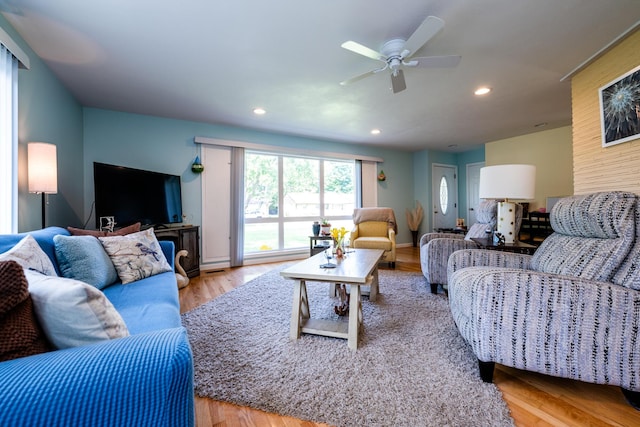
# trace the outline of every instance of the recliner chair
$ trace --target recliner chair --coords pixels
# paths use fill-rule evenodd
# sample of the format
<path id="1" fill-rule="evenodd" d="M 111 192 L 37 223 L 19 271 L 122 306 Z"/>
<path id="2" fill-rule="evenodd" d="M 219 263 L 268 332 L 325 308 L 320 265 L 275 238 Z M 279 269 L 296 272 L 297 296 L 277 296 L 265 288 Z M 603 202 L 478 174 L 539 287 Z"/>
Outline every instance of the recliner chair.
<path id="1" fill-rule="evenodd" d="M 497 202 L 493 200 L 484 200 L 479 203 L 476 215 L 477 222 L 471 226 L 466 235 L 450 233 L 428 233 L 422 236 L 420 243 L 420 255 L 421 267 L 423 274 L 429 283 L 433 294 L 437 294 L 438 284 L 447 290 L 447 262 L 450 255 L 455 251 L 465 249 L 476 249 L 480 247 L 470 239 L 487 237 L 487 230 L 494 231 L 497 223 Z M 522 223 L 522 205 L 516 205 L 516 237 Z"/>

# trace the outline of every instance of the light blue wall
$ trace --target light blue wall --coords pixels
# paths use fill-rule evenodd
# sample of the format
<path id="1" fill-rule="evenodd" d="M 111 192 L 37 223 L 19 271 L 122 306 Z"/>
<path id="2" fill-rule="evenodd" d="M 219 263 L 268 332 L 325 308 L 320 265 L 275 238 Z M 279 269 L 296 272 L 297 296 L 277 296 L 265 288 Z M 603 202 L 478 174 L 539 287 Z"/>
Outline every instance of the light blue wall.
<path id="1" fill-rule="evenodd" d="M 84 209 L 83 202 L 83 173 L 82 108 L 76 100 L 5 19 L 0 14 L 0 25 L 24 51 L 29 57 L 31 66 L 29 70 L 20 69 L 18 84 L 19 162 L 18 228 L 20 232 L 41 228 L 41 194 L 28 194 L 27 163 L 27 143 L 34 141 L 48 142 L 57 145 L 58 175 L 58 194 L 48 196 L 47 225 L 80 225 Z"/>
<path id="2" fill-rule="evenodd" d="M 378 201 L 380 206 L 389 206 L 395 210 L 399 230 L 398 243 L 411 243 L 411 237 L 404 214 L 406 207 L 412 207 L 414 202 L 414 187 L 412 153 L 396 150 L 384 149 L 305 138 L 281 135 L 226 126 L 148 116 L 90 108 L 84 108 L 84 185 L 85 211 L 88 217 L 93 199 L 93 161 L 101 162 L 180 175 L 183 183 L 183 212 L 197 224 L 201 224 L 201 181 L 199 175 L 192 174 L 190 166 L 199 149 L 193 141 L 196 136 L 233 140 L 316 151 L 348 153 L 379 157 L 385 160 L 378 167 L 384 170 L 387 180 L 378 184 Z M 90 224 L 96 224 L 93 217 Z"/>

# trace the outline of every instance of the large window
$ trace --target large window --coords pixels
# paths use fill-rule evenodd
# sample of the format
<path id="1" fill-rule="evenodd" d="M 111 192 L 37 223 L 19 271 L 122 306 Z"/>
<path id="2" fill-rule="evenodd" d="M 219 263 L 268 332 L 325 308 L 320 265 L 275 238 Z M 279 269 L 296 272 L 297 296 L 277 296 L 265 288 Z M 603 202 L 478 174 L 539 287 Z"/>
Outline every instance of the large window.
<path id="1" fill-rule="evenodd" d="M 247 151 L 245 155 L 244 240 L 244 253 L 248 254 L 266 251 L 279 251 L 294 250 L 308 247 L 313 222 L 325 218 L 335 227 L 345 227 L 349 230 L 352 225 L 352 214 L 356 204 L 355 161 L 349 161 L 303 157 Z"/>

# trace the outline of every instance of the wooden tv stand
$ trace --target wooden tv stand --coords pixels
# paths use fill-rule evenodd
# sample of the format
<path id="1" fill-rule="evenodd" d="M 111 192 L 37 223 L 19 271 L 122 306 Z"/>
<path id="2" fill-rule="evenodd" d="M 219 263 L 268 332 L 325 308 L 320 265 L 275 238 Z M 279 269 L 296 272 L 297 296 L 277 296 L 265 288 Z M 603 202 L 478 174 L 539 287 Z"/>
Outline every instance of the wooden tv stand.
<path id="1" fill-rule="evenodd" d="M 181 264 L 189 278 L 200 276 L 199 226 L 176 226 L 167 228 L 153 229 L 158 240 L 173 241 L 176 253 L 183 249 L 188 251 L 188 256 L 181 258 Z"/>

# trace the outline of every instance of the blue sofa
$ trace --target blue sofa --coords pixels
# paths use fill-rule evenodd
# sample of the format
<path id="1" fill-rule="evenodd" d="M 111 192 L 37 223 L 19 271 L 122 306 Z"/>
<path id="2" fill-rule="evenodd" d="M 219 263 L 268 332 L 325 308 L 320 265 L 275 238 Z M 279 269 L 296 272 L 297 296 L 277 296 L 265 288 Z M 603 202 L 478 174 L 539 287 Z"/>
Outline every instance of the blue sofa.
<path id="1" fill-rule="evenodd" d="M 0 425 L 7 426 L 194 426 L 193 362 L 191 350 L 185 329 L 181 325 L 178 294 L 175 276 L 172 270 L 125 285 L 118 282 L 104 289 L 104 293 L 121 315 L 126 324 L 131 336 L 90 345 L 49 352 L 0 363 Z M 59 273 L 53 238 L 57 234 L 69 235 L 68 230 L 58 227 L 50 227 L 30 233 L 53 262 Z M 26 233 L 0 236 L 0 253 L 6 252 L 21 240 Z M 167 260 L 173 269 L 174 243 L 161 241 L 160 244 Z"/>

